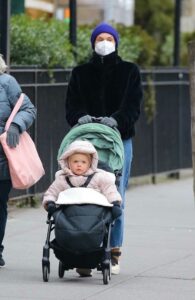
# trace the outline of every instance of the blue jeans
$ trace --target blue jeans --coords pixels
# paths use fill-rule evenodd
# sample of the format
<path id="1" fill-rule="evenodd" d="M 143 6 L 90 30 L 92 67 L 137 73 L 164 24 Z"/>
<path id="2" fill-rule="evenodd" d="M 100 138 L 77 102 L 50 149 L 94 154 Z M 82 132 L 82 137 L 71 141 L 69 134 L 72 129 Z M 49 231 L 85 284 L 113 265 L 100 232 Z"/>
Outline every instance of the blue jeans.
<path id="1" fill-rule="evenodd" d="M 0 181 L 0 257 L 2 253 L 4 248 L 3 244 L 2 244 L 5 232 L 5 230 L 7 219 L 7 205 L 9 193 L 11 189 L 12 185 L 10 180 L 4 180 Z"/>
<path id="2" fill-rule="evenodd" d="M 124 222 L 124 217 L 125 197 L 125 192 L 128 185 L 129 175 L 130 177 L 131 164 L 133 156 L 132 142 L 131 138 L 127 140 L 123 140 L 124 150 L 124 163 L 122 173 L 120 180 L 119 188 L 118 189 L 120 194 L 122 198 L 122 215 L 118 218 L 116 220 L 113 227 L 112 226 L 111 237 L 111 248 L 120 247 L 121 247 L 123 242 Z"/>

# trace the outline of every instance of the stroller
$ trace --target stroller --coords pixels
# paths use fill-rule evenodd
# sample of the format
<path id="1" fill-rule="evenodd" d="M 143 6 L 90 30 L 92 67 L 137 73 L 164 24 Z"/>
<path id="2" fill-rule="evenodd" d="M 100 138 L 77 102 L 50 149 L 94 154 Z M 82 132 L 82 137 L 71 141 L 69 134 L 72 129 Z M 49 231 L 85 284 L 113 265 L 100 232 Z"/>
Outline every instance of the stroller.
<path id="1" fill-rule="evenodd" d="M 111 255 L 110 242 L 111 228 L 114 222 L 111 211 L 111 205 L 105 205 L 102 199 L 102 205 L 97 205 L 96 201 L 93 201 L 96 197 L 97 192 L 99 197 L 105 197 L 98 192 L 87 189 L 72 188 L 68 190 L 67 199 L 72 197 L 75 198 L 79 197 L 84 199 L 84 204 L 79 204 L 76 203 L 72 204 L 60 205 L 52 217 L 48 216 L 47 220 L 48 228 L 45 244 L 43 248 L 42 267 L 43 281 L 47 282 L 49 280 L 50 268 L 50 263 L 49 259 L 50 253 L 51 248 L 59 261 L 58 272 L 59 278 L 64 278 L 65 271 L 76 268 L 95 269 L 102 271 L 103 277 L 103 283 L 107 285 L 111 277 Z M 97 150 L 99 159 L 98 167 L 115 174 L 116 178 L 116 184 L 118 185 L 124 158 L 123 144 L 121 140 L 120 135 L 117 130 L 101 124 L 95 122 L 74 127 L 69 132 L 64 138 L 60 146 L 58 153 L 58 159 L 70 143 L 76 140 L 87 140 L 91 142 Z M 54 239 L 50 241 L 51 231 L 54 231 Z M 78 193 L 75 195 L 76 189 Z"/>

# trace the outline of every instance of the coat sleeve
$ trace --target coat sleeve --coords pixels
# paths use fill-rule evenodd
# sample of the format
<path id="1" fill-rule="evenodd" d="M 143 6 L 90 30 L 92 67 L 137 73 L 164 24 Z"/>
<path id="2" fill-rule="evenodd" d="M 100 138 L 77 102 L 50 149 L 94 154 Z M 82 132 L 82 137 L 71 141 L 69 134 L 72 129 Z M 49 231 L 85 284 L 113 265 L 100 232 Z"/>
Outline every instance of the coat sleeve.
<path id="1" fill-rule="evenodd" d="M 83 102 L 81 98 L 80 87 L 78 77 L 78 69 L 77 67 L 73 69 L 68 86 L 66 98 L 66 117 L 67 121 L 71 127 L 77 124 L 79 118 L 87 114 L 87 110 L 84 107 L 84 106 Z"/>
<path id="2" fill-rule="evenodd" d="M 48 201 L 52 201 L 56 202 L 58 197 L 59 193 L 67 188 L 65 184 L 64 175 L 60 175 L 59 173 L 61 171 L 56 172 L 56 177 L 53 183 L 52 183 L 44 194 L 43 197 L 43 201 L 42 203 L 45 208 L 46 206 Z"/>
<path id="3" fill-rule="evenodd" d="M 107 199 L 110 203 L 114 202 L 115 201 L 121 202 L 122 200 L 120 195 L 117 189 L 115 182 L 115 175 L 111 173 L 104 171 L 103 172 L 97 173 L 97 181 L 101 192 Z"/>
<path id="4" fill-rule="evenodd" d="M 17 124 L 19 127 L 21 132 L 22 132 L 28 129 L 32 124 L 36 117 L 36 109 L 26 94 L 24 94 L 24 100 L 18 112 L 14 118 L 13 123 Z M 12 108 L 14 107 L 22 91 L 19 84 L 13 76 L 10 76 L 7 88 L 7 93 L 10 104 Z"/>
<path id="5" fill-rule="evenodd" d="M 112 117 L 116 119 L 118 124 L 118 128 L 120 132 L 122 132 L 127 128 L 131 128 L 135 123 L 138 119 L 140 114 L 140 107 L 143 96 L 143 91 L 142 87 L 140 70 L 136 64 L 132 64 L 131 71 L 129 71 L 128 79 L 127 82 L 122 99 L 121 100 L 121 104 L 119 110 L 118 110 L 112 114 Z"/>

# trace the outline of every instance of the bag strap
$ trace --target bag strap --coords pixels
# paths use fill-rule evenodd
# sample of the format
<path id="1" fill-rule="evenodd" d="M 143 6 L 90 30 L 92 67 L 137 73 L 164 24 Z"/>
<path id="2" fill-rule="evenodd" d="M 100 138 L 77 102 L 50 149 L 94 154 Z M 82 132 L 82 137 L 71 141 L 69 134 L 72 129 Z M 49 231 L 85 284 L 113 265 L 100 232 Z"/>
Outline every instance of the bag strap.
<path id="1" fill-rule="evenodd" d="M 9 129 L 10 125 L 13 120 L 13 119 L 17 113 L 21 106 L 24 99 L 24 95 L 22 92 L 14 107 L 6 123 L 5 127 L 5 131 L 7 131 Z"/>
<path id="2" fill-rule="evenodd" d="M 93 174 L 92 174 L 88 176 L 86 181 L 85 182 L 81 187 L 87 187 L 91 180 L 95 174 L 94 172 Z"/>
<path id="3" fill-rule="evenodd" d="M 95 174 L 94 172 L 93 174 L 89 175 L 83 185 L 79 186 L 80 187 L 87 187 L 91 180 Z M 73 188 L 75 187 L 70 181 L 69 177 L 67 177 L 65 178 L 70 187 L 74 187 Z"/>

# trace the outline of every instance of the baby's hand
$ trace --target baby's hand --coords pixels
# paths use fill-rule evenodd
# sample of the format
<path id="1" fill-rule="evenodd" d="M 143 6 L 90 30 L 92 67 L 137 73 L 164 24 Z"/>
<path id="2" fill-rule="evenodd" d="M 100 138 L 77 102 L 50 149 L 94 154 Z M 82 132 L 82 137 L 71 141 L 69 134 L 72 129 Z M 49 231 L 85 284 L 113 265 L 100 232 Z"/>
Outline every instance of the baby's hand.
<path id="1" fill-rule="evenodd" d="M 47 204 L 47 208 L 46 209 L 49 215 L 52 216 L 53 214 L 56 210 L 56 206 L 54 201 L 48 201 Z"/>
<path id="2" fill-rule="evenodd" d="M 119 202 L 117 201 L 116 201 L 111 204 L 113 204 L 112 211 L 112 215 L 113 219 L 115 219 L 119 217 L 119 215 L 120 217 L 122 213 L 122 209 Z"/>

